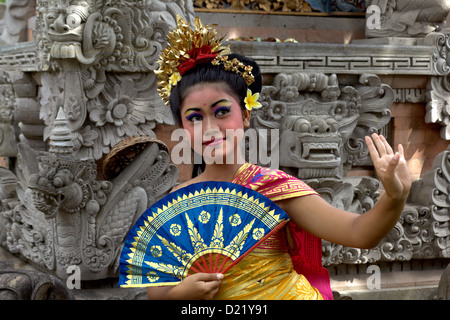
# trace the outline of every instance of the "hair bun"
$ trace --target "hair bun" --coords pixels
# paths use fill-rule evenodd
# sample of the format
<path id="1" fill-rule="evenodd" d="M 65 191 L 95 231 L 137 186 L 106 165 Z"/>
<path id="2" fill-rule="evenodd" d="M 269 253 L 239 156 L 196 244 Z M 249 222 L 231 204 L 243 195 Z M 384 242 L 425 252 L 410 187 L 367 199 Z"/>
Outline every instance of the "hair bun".
<path id="1" fill-rule="evenodd" d="M 262 76 L 260 68 L 256 61 L 251 58 L 248 57 L 240 54 L 234 53 L 232 53 L 228 55 L 230 59 L 235 58 L 236 58 L 240 61 L 246 65 L 252 66 L 253 67 L 252 72 L 253 75 L 255 80 L 254 81 L 250 86 L 249 84 L 249 89 L 254 93 L 260 93 L 262 89 Z"/>

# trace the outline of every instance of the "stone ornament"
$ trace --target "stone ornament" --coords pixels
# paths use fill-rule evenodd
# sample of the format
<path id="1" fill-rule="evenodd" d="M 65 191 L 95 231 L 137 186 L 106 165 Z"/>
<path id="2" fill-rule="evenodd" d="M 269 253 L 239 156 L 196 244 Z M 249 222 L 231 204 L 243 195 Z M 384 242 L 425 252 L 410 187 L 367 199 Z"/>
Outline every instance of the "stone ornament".
<path id="1" fill-rule="evenodd" d="M 61 107 L 51 135 L 49 151 L 36 152 L 26 144 L 19 144 L 19 155 L 21 159 L 38 159 L 38 163 L 21 162 L 17 193 L 21 203 L 3 215 L 4 222 L 7 227 L 6 245 L 11 252 L 19 253 L 37 265 L 44 267 L 62 278 L 67 277 L 66 269 L 73 265 L 80 267 L 82 280 L 90 280 L 113 276 L 117 273 L 118 259 L 125 236 L 138 217 L 153 203 L 170 190 L 177 180 L 178 172 L 175 166 L 169 164 L 169 156 L 166 150 L 157 143 L 151 143 L 135 157 L 134 161 L 110 180 L 97 180 L 97 166 L 93 158 L 78 159 L 73 156 L 73 144 L 65 115 Z"/>

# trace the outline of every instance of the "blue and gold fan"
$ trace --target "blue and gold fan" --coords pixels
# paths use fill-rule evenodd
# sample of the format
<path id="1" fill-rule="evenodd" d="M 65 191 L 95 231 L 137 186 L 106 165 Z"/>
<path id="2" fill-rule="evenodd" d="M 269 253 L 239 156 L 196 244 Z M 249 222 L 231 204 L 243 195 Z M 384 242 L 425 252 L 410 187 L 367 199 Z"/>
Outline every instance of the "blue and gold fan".
<path id="1" fill-rule="evenodd" d="M 119 283 L 119 287 L 137 287 L 175 285 L 191 274 L 202 272 L 210 272 L 225 273 L 255 247 L 290 220 L 287 214 L 268 198 L 253 190 L 236 184 L 225 182 L 205 182 L 190 185 L 171 193 L 150 207 L 138 220 L 129 232 L 121 254 Z"/>

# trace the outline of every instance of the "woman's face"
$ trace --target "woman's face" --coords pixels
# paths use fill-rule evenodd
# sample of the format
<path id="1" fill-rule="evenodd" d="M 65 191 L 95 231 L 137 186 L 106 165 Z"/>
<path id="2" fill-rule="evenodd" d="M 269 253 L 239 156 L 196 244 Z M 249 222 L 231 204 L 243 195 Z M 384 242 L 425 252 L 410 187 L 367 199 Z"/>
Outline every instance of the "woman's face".
<path id="1" fill-rule="evenodd" d="M 250 111 L 241 109 L 240 104 L 227 88 L 225 83 L 204 83 L 193 86 L 188 92 L 183 101 L 180 109 L 182 124 L 192 149 L 198 154 L 202 154 L 206 164 L 217 163 L 224 163 L 231 164 L 240 153 L 240 144 L 244 136 L 243 129 L 249 127 Z"/>

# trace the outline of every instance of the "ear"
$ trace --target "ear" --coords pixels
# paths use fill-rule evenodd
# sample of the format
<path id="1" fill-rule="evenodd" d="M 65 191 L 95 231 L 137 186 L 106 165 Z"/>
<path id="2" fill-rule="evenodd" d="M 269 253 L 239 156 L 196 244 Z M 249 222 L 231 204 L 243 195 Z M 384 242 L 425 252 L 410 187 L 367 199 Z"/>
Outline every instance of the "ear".
<path id="1" fill-rule="evenodd" d="M 244 128 L 249 128 L 250 126 L 251 110 L 249 110 L 246 108 L 244 108 L 243 113 L 243 122 Z"/>

